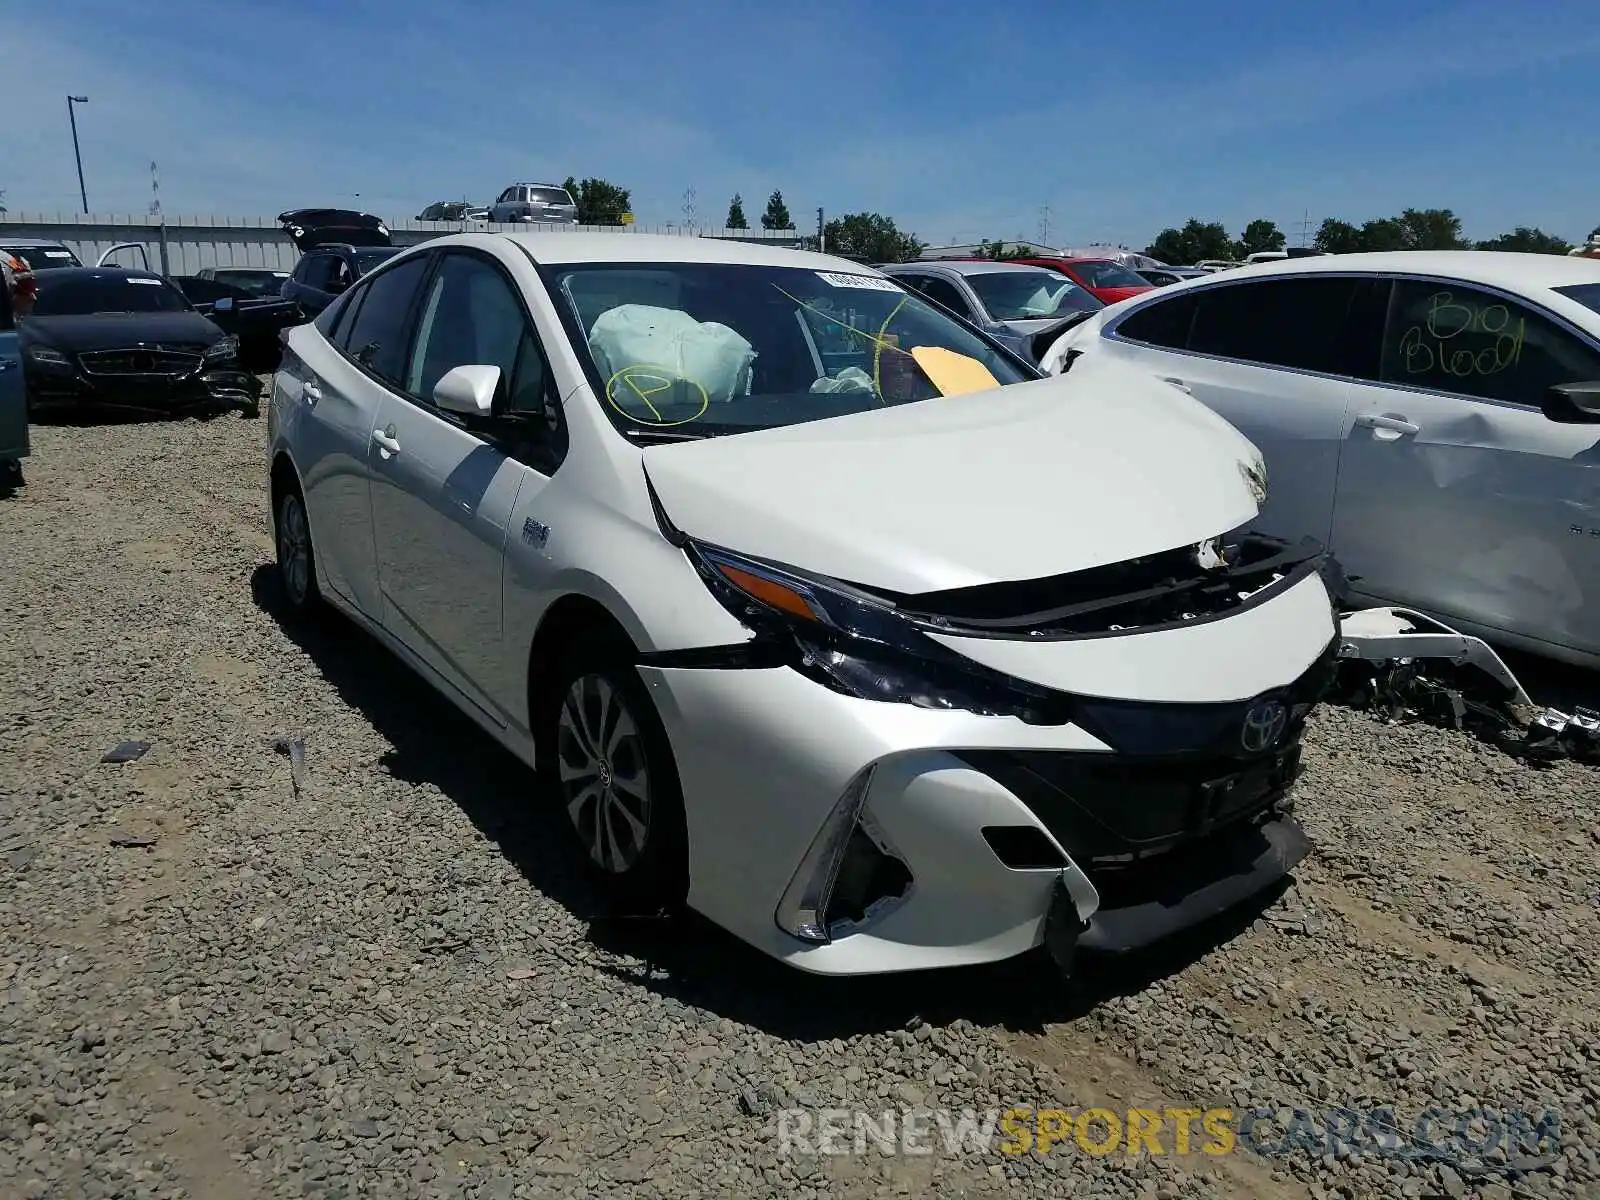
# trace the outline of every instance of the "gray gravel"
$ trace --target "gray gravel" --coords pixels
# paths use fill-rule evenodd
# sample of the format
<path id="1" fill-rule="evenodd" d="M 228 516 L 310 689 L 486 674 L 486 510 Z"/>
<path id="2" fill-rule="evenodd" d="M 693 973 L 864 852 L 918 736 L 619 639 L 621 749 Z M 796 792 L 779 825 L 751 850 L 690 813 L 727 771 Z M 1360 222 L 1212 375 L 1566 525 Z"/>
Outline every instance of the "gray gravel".
<path id="1" fill-rule="evenodd" d="M 607 919 L 556 848 L 549 815 L 512 759 L 348 627 L 292 639 L 272 616 L 262 423 L 230 416 L 207 422 L 37 429 L 27 488 L 0 506 L 0 1134 L 0 1197 L 661 1196 L 1488 1197 L 1600 1195 L 1600 772 L 1568 763 L 1537 771 L 1454 734 L 1327 710 L 1315 722 L 1300 809 L 1320 848 L 1285 896 L 1206 941 L 1119 968 L 1089 963 L 1090 982 L 1066 992 L 1024 966 L 933 979 L 829 982 L 789 974 L 709 929 Z M 1494 1177 L 1422 1160 L 1294 1153 L 1281 1157 L 962 1153 L 814 1156 L 780 1153 L 776 1110 L 1064 1107 L 1395 1108 L 1405 1127 L 1425 1107 L 1560 1110 L 1563 1146 L 1553 1163 L 1488 1155 Z M 305 743 L 304 790 L 297 796 L 280 738 Z M 105 752 L 125 740 L 151 744 L 134 762 L 102 764 Z"/>

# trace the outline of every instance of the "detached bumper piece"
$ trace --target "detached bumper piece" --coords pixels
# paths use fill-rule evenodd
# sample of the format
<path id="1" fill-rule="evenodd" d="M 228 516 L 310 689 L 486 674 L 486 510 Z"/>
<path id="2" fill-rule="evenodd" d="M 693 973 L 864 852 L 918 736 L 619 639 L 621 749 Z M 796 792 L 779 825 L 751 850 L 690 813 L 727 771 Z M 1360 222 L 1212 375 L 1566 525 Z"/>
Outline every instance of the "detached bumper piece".
<path id="1" fill-rule="evenodd" d="M 1416 720 L 1468 732 L 1512 755 L 1541 765 L 1564 759 L 1600 764 L 1600 712 L 1578 707 L 1569 712 L 1537 708 L 1508 666 L 1489 645 L 1412 609 L 1385 607 L 1350 612 L 1340 619 L 1339 674 L 1331 699 L 1355 708 L 1369 710 L 1387 721 Z"/>

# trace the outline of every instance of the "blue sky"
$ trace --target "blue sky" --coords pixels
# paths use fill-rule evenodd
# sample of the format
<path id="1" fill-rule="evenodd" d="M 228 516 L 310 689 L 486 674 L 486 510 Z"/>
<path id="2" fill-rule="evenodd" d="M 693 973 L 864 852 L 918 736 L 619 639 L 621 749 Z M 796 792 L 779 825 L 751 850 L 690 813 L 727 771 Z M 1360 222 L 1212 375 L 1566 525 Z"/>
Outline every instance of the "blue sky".
<path id="1" fill-rule="evenodd" d="M 1297 242 L 1303 217 L 1363 220 L 1409 207 L 1452 207 L 1478 238 L 1529 223 L 1577 240 L 1600 222 L 1600 27 L 1593 1 L 1290 5 L 1244 0 L 1217 6 L 1159 0 L 1136 4 L 1016 0 L 980 16 L 971 5 L 814 3 L 786 6 L 501 0 L 455 5 L 429 0 L 162 0 L 155 6 L 96 0 L 16 2 L 0 34 L 7 112 L 0 122 L 0 183 L 12 213 L 77 208 L 65 93 L 89 94 L 78 120 L 91 209 L 143 213 L 150 199 L 148 162 L 158 160 L 167 213 L 271 214 L 298 204 L 347 203 L 399 219 L 442 197 L 485 201 L 511 180 L 597 175 L 630 187 L 640 224 L 681 221 L 688 187 L 700 222 L 720 224 L 730 194 L 741 191 L 752 224 L 775 187 L 803 226 L 815 212 L 881 211 L 930 242 L 1037 235 L 1046 204 L 1053 244 L 1145 243 L 1161 228 L 1193 215 L 1224 221 L 1235 235 L 1250 218 L 1271 217 Z"/>

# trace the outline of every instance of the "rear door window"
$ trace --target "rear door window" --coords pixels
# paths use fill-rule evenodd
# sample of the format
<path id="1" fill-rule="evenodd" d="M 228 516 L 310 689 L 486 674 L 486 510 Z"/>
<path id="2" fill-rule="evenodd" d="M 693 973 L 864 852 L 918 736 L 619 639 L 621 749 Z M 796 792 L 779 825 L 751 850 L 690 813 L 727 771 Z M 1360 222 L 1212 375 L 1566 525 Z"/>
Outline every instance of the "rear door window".
<path id="1" fill-rule="evenodd" d="M 318 253 L 307 256 L 301 265 L 300 280 L 304 286 L 320 291 L 328 291 L 333 271 L 339 260 L 330 254 Z"/>
<path id="2" fill-rule="evenodd" d="M 375 375 L 398 388 L 402 386 L 412 315 L 420 286 L 427 272 L 431 256 L 423 254 L 375 275 L 361 290 L 360 305 L 352 321 L 346 347 L 351 356 Z"/>
<path id="3" fill-rule="evenodd" d="M 1248 362 L 1330 374 L 1348 374 L 1344 328 L 1359 281 L 1354 277 L 1280 278 L 1241 283 L 1197 291 L 1198 307 L 1186 346 L 1189 351 Z"/>
<path id="4" fill-rule="evenodd" d="M 1144 304 L 1113 326 L 1112 332 L 1122 338 L 1156 347 L 1180 350 L 1186 349 L 1197 308 L 1197 292 L 1189 291 L 1152 303 Z"/>

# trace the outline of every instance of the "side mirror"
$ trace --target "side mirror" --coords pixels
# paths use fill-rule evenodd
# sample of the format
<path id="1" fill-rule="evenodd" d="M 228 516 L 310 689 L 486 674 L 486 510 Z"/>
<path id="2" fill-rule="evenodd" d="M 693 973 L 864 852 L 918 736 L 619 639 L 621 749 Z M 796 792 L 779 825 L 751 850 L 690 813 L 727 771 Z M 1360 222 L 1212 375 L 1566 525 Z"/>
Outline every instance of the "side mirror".
<path id="1" fill-rule="evenodd" d="M 486 417 L 492 415 L 495 397 L 501 377 L 500 367 L 490 365 L 462 365 L 450 369 L 439 380 L 434 389 L 433 396 L 434 402 L 441 410 L 471 417 Z"/>
<path id="2" fill-rule="evenodd" d="M 1542 406 L 1543 415 L 1550 421 L 1566 424 L 1600 424 L 1600 381 L 1586 381 L 1551 386 L 1546 392 Z"/>
<path id="3" fill-rule="evenodd" d="M 224 296 L 218 299 L 212 304 L 212 309 L 214 313 L 219 313 L 224 314 L 231 313 L 235 307 L 235 302 L 233 298 Z"/>

